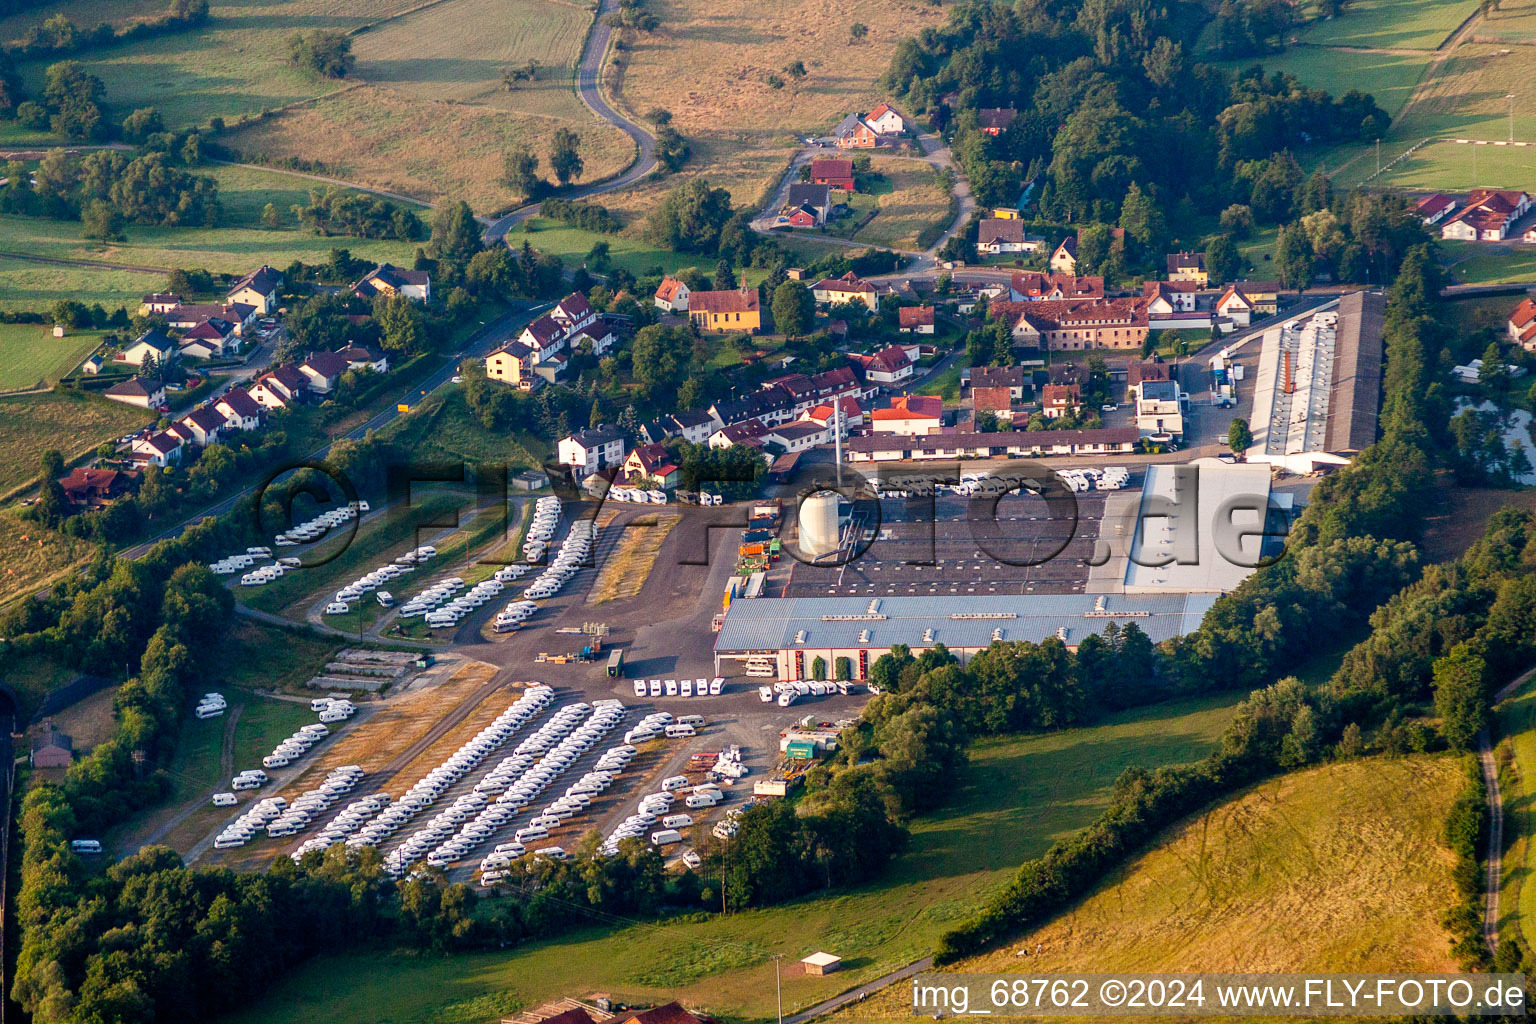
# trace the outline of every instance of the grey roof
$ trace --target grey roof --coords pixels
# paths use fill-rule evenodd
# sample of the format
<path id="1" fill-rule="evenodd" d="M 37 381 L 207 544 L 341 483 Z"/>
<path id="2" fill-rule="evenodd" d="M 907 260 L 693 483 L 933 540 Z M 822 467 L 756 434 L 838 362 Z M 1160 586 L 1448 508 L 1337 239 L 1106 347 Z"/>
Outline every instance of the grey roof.
<path id="1" fill-rule="evenodd" d="M 1170 380 L 1153 380 L 1141 382 L 1141 395 L 1144 400 L 1167 401 L 1174 401 L 1178 395 L 1178 388 L 1176 383 Z"/>
<path id="2" fill-rule="evenodd" d="M 1002 640 L 1040 642 L 1066 629 L 1065 643 L 1075 647 L 1086 635 L 1100 633 L 1112 621 L 1122 626 L 1134 622 L 1155 644 L 1193 631 L 1216 599 L 1216 594 L 1071 595 L 951 596 L 768 598 L 732 601 L 714 647 L 717 652 L 772 651 L 782 649 L 886 649 L 897 643 L 925 649 L 939 642 L 952 649 L 987 647 L 1000 629 Z M 932 641 L 924 641 L 924 630 L 933 630 Z M 796 643 L 796 636 L 804 631 L 803 643 Z"/>
<path id="3" fill-rule="evenodd" d="M 1333 452 L 1358 452 L 1376 440 L 1382 372 L 1385 297 L 1380 292 L 1354 292 L 1343 296 L 1338 305 L 1339 321 L 1335 346 L 1334 391 L 1328 414 L 1326 450 Z"/>
<path id="4" fill-rule="evenodd" d="M 824 207 L 829 205 L 831 186 L 823 184 L 795 183 L 789 187 L 787 199 L 787 205 L 793 207 L 809 204 L 815 207 Z"/>

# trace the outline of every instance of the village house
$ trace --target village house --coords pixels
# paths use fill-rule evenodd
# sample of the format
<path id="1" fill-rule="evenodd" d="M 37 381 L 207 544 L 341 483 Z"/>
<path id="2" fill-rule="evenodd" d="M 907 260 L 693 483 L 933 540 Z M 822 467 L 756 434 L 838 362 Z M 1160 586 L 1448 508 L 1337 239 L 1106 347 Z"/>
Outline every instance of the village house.
<path id="1" fill-rule="evenodd" d="M 524 328 L 517 339 L 532 352 L 535 363 L 544 361 L 567 347 L 568 335 L 564 326 L 551 315 L 546 313 L 537 318 Z"/>
<path id="2" fill-rule="evenodd" d="M 255 308 L 258 315 L 266 316 L 276 312 L 279 293 L 284 281 L 283 274 L 270 266 L 263 266 L 239 279 L 226 294 L 226 302 L 244 304 Z"/>
<path id="3" fill-rule="evenodd" d="M 981 387 L 971 387 L 971 405 L 973 414 L 978 417 L 984 414 L 990 414 L 1001 422 L 1011 423 L 1015 415 L 1014 401 L 1011 390 L 1006 387 Z"/>
<path id="4" fill-rule="evenodd" d="M 878 132 L 856 113 L 850 113 L 832 130 L 832 136 L 837 147 L 842 149 L 873 148 L 879 144 L 880 137 Z"/>
<path id="5" fill-rule="evenodd" d="M 1424 225 L 1429 226 L 1438 223 L 1454 212 L 1458 204 L 1453 197 L 1437 193 L 1422 198 L 1414 205 L 1414 210 L 1420 217 Z"/>
<path id="6" fill-rule="evenodd" d="M 1280 287 L 1279 282 L 1269 281 L 1239 281 L 1232 284 L 1253 304 L 1253 314 L 1258 317 L 1274 315 L 1278 312 Z"/>
<path id="7" fill-rule="evenodd" d="M 1474 189 L 1469 195 L 1464 207 L 1444 221 L 1441 231 L 1442 238 L 1471 241 L 1500 241 L 1507 237 L 1511 228 L 1531 208 L 1531 196 L 1524 191 L 1508 190 Z"/>
<path id="8" fill-rule="evenodd" d="M 821 158 L 810 161 L 810 183 L 828 185 L 834 188 L 849 192 L 855 191 L 852 160 L 844 158 Z"/>
<path id="9" fill-rule="evenodd" d="M 824 279 L 813 285 L 812 289 L 814 301 L 820 305 L 836 305 L 852 302 L 861 302 L 874 312 L 879 312 L 879 302 L 878 293 L 874 286 L 862 280 L 850 270 L 841 277 Z"/>
<path id="10" fill-rule="evenodd" d="M 789 185 L 783 216 L 786 223 L 796 227 L 813 227 L 825 224 L 831 215 L 833 204 L 831 196 L 832 186 L 827 184 L 805 183 L 797 183 Z"/>
<path id="11" fill-rule="evenodd" d="M 1250 324 L 1255 312 L 1255 304 L 1245 293 L 1242 288 L 1235 284 L 1229 285 L 1217 301 L 1215 307 L 1217 314 L 1227 318 L 1239 326 L 1246 326 Z"/>
<path id="12" fill-rule="evenodd" d="M 182 335 L 179 345 L 179 354 L 186 357 L 202 359 L 218 358 L 238 350 L 239 341 L 235 334 L 235 324 L 218 317 L 209 317 Z"/>
<path id="13" fill-rule="evenodd" d="M 834 399 L 836 409 L 833 402 L 819 404 L 807 410 L 801 415 L 801 419 L 815 423 L 828 430 L 828 437 L 832 437 L 831 430 L 839 408 L 841 412 L 842 434 L 846 437 L 862 428 L 865 422 L 865 416 L 857 398 L 845 395 Z"/>
<path id="14" fill-rule="evenodd" d="M 690 294 L 688 313 L 691 321 L 702 330 L 715 331 L 736 331 L 755 333 L 762 328 L 759 295 L 757 289 L 748 287 L 734 290 L 720 291 L 697 291 Z"/>
<path id="15" fill-rule="evenodd" d="M 585 430 L 577 431 L 559 440 L 557 444 L 557 455 L 559 464 L 571 467 L 575 476 L 582 479 L 600 471 L 621 466 L 624 460 L 626 448 L 624 433 L 614 426 L 599 425 Z"/>
<path id="16" fill-rule="evenodd" d="M 720 425 L 707 411 L 684 411 L 669 414 L 643 424 L 639 427 L 639 435 L 647 444 L 658 443 L 669 437 L 680 437 L 689 443 L 703 444 Z"/>
<path id="17" fill-rule="evenodd" d="M 258 307 L 247 303 L 224 303 L 220 304 L 180 304 L 165 312 L 166 325 L 174 330 L 188 331 L 211 319 L 225 321 L 231 324 L 235 335 L 242 336 L 258 316 Z"/>
<path id="18" fill-rule="evenodd" d="M 1180 252 L 1167 255 L 1166 261 L 1168 280 L 1174 282 L 1190 282 L 1203 289 L 1208 283 L 1208 273 L 1205 262 L 1205 252 Z"/>
<path id="19" fill-rule="evenodd" d="M 1133 397 L 1137 392 L 1138 386 L 1144 382 L 1171 380 L 1169 364 L 1157 361 L 1147 361 L 1133 360 L 1127 364 L 1126 373 L 1127 390 Z"/>
<path id="20" fill-rule="evenodd" d="M 34 738 L 31 748 L 30 761 L 33 768 L 44 769 L 68 768 L 73 762 L 74 756 L 72 737 L 56 729 L 50 723 L 45 725 L 41 734 Z"/>
<path id="21" fill-rule="evenodd" d="M 586 295 L 581 292 L 574 292 L 564 297 L 548 314 L 564 328 L 567 334 L 574 334 L 596 324 L 600 315 L 591 307 Z"/>
<path id="22" fill-rule="evenodd" d="M 1077 415 L 1081 410 L 1082 402 L 1081 389 L 1078 384 L 1048 384 L 1043 387 L 1041 394 L 1041 412 L 1048 419 L 1058 419 L 1069 415 Z"/>
<path id="23" fill-rule="evenodd" d="M 966 433 L 947 433 L 917 436 L 874 434 L 852 438 L 844 446 L 849 462 L 874 462 L 908 460 L 948 460 L 982 458 L 1026 458 L 1058 455 L 1067 456 L 1126 454 L 1134 452 L 1140 436 L 1136 428 L 1105 428 L 1100 429 Z"/>
<path id="24" fill-rule="evenodd" d="M 103 392 L 105 398 L 146 409 L 158 409 L 166 405 L 166 391 L 163 381 L 136 376 L 112 385 Z"/>
<path id="25" fill-rule="evenodd" d="M 1197 290 L 1199 286 L 1192 282 L 1145 281 L 1143 285 L 1143 297 L 1146 311 L 1149 317 L 1154 317 L 1195 311 L 1197 302 Z"/>
<path id="26" fill-rule="evenodd" d="M 311 354 L 298 368 L 308 379 L 309 390 L 320 395 L 326 395 L 334 391 L 339 383 L 341 376 L 347 372 L 348 366 L 346 360 L 336 353 L 328 351 L 319 351 Z"/>
<path id="27" fill-rule="evenodd" d="M 898 328 L 900 332 L 924 335 L 933 335 L 935 331 L 935 308 L 931 306 L 920 306 L 916 307 L 903 307 L 898 310 Z"/>
<path id="28" fill-rule="evenodd" d="M 1081 276 L 1065 273 L 1044 273 L 1033 271 L 1024 271 L 1013 274 L 1010 280 L 1009 293 L 1012 301 L 1035 301 L 1103 298 L 1105 294 L 1105 282 L 1102 276 Z"/>
<path id="29" fill-rule="evenodd" d="M 1017 109 L 1011 108 L 982 108 L 977 112 L 978 124 L 980 130 L 991 136 L 996 137 L 1008 129 L 1017 115 Z"/>
<path id="30" fill-rule="evenodd" d="M 178 462 L 182 455 L 182 440 L 167 431 L 162 431 L 137 438 L 130 443 L 130 456 L 135 462 L 164 468 L 173 462 Z"/>
<path id="31" fill-rule="evenodd" d="M 915 372 L 913 364 L 905 348 L 899 345 L 892 345 L 870 356 L 854 356 L 861 365 L 866 382 L 872 385 L 891 387 L 911 378 Z"/>
<path id="32" fill-rule="evenodd" d="M 211 407 L 204 406 L 196 409 L 172 423 L 168 430 L 180 439 L 184 444 L 204 447 L 218 442 L 220 433 L 225 426 L 225 417 Z"/>
<path id="33" fill-rule="evenodd" d="M 962 394 L 968 389 L 973 392 L 977 389 L 1002 389 L 1007 391 L 1010 402 L 1019 402 L 1024 400 L 1027 392 L 1033 394 L 1033 376 L 1025 367 L 1016 365 L 1003 367 L 974 367 L 962 371 Z"/>
<path id="34" fill-rule="evenodd" d="M 632 483 L 643 479 L 656 481 L 662 489 L 673 489 L 678 483 L 680 470 L 673 460 L 671 455 L 660 443 L 648 443 L 640 446 L 629 452 L 622 464 L 622 475 Z"/>
<path id="35" fill-rule="evenodd" d="M 758 439 L 761 443 L 777 445 L 786 454 L 797 453 L 827 442 L 832 439 L 827 427 L 810 420 L 798 420 L 768 428 Z"/>
<path id="36" fill-rule="evenodd" d="M 662 281 L 654 295 L 654 303 L 656 307 L 668 312 L 687 312 L 690 292 L 685 283 L 673 277 L 667 275 Z"/>
<path id="37" fill-rule="evenodd" d="M 387 263 L 381 263 L 359 280 L 353 287 L 353 294 L 366 300 L 371 300 L 377 296 L 399 294 L 418 302 L 430 302 L 432 297 L 430 273 L 426 271 L 406 270 Z"/>
<path id="38" fill-rule="evenodd" d="M 377 373 L 386 373 L 389 368 L 388 356 L 382 350 L 375 347 L 353 343 L 335 352 L 345 362 L 349 370 L 367 371 Z"/>
<path id="39" fill-rule="evenodd" d="M 1052 270 L 1064 274 L 1076 274 L 1078 244 L 1076 236 L 1072 235 L 1065 238 L 1052 253 L 1049 263 Z"/>
<path id="40" fill-rule="evenodd" d="M 102 507 L 129 492 L 132 475 L 118 470 L 86 467 L 76 467 L 58 480 L 66 498 L 73 507 L 80 509 L 93 509 Z"/>
<path id="41" fill-rule="evenodd" d="M 224 417 L 225 429 L 245 432 L 256 430 L 263 424 L 267 412 L 247 391 L 236 388 L 228 392 L 213 403 L 212 408 Z"/>
<path id="42" fill-rule="evenodd" d="M 141 304 L 138 311 L 141 316 L 166 314 L 181 304 L 181 298 L 173 293 L 165 292 L 145 295 L 141 300 Z"/>
<path id="43" fill-rule="evenodd" d="M 893 398 L 889 408 L 872 410 L 869 417 L 872 432 L 911 435 L 920 435 L 938 432 L 942 426 L 942 399 L 935 396 L 904 395 Z"/>
<path id="44" fill-rule="evenodd" d="M 158 366 L 164 366 L 175 361 L 177 354 L 177 347 L 175 342 L 159 328 L 152 328 L 142 334 L 118 353 L 114 361 L 135 366 L 144 366 L 147 360 Z"/>
<path id="45" fill-rule="evenodd" d="M 1137 387 L 1135 402 L 1138 431 L 1144 435 L 1171 434 L 1175 439 L 1183 435 L 1182 421 L 1183 401 L 1178 382 L 1171 380 L 1158 381 L 1142 381 Z"/>
<path id="46" fill-rule="evenodd" d="M 754 419 L 726 425 L 713 432 L 708 439 L 708 446 L 713 449 L 725 449 L 737 444 L 744 444 L 759 446 L 759 440 L 768 429 L 761 421 Z"/>
<path id="47" fill-rule="evenodd" d="M 1536 350 L 1536 301 L 1526 297 L 1511 313 L 1507 325 L 1508 332 L 1511 340 L 1519 344 L 1528 351 Z"/>
<path id="48" fill-rule="evenodd" d="M 993 216 L 982 220 L 978 226 L 977 253 L 983 255 L 1014 254 L 1039 251 L 1043 246 L 1044 237 L 1026 233 L 1020 219 Z"/>
<path id="49" fill-rule="evenodd" d="M 881 103 L 862 119 L 879 136 L 893 136 L 905 133 L 907 126 L 904 118 L 887 103 Z"/>
<path id="50" fill-rule="evenodd" d="M 1149 331 L 1148 318 L 1138 299 L 1114 299 L 1110 300 L 1058 300 L 1016 303 L 999 303 L 992 306 L 993 316 L 1017 317 L 1012 333 L 1016 346 L 1054 351 L 1074 351 L 1096 348 L 1133 349 L 1141 347 Z"/>
<path id="51" fill-rule="evenodd" d="M 535 357 L 534 351 L 521 341 L 512 341 L 486 356 L 484 365 L 487 379 L 499 381 L 524 390 L 532 390 L 536 379 L 531 371 Z"/>
<path id="52" fill-rule="evenodd" d="M 284 408 L 301 400 L 303 394 L 308 388 L 309 378 L 296 367 L 290 364 L 282 364 L 262 375 L 249 389 L 250 396 L 266 409 Z"/>

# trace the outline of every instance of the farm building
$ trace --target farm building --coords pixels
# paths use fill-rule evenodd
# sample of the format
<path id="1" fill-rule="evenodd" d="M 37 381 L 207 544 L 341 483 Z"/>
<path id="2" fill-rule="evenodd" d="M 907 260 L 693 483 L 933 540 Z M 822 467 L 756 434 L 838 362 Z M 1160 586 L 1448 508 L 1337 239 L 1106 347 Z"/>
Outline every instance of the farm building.
<path id="1" fill-rule="evenodd" d="M 72 737 L 49 726 L 33 742 L 31 752 L 31 764 L 37 768 L 66 768 L 70 766 L 74 757 Z"/>
<path id="2" fill-rule="evenodd" d="M 1074 651 L 1085 636 L 1100 633 L 1112 622 L 1122 627 L 1134 623 L 1156 643 L 1193 631 L 1216 599 L 1216 594 L 1164 594 L 1122 595 L 1092 594 L 982 596 L 968 595 L 962 605 L 944 596 L 768 598 L 731 603 L 715 643 L 715 672 L 720 673 L 722 661 L 768 656 L 774 659 L 779 681 L 804 680 L 817 656 L 829 667 L 840 657 L 849 658 L 854 679 L 865 680 L 870 665 L 895 644 L 906 644 L 915 654 L 941 643 L 963 663 L 996 640 L 1040 642 L 1055 636 Z"/>

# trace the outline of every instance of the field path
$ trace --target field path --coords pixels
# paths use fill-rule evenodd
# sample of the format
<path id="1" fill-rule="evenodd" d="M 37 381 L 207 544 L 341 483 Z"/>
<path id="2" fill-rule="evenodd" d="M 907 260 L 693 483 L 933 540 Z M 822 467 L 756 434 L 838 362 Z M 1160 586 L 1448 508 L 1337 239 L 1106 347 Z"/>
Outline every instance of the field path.
<path id="1" fill-rule="evenodd" d="M 233 775 L 235 730 L 244 708 L 244 704 L 236 704 L 230 709 L 224 731 L 220 760 L 220 777 L 215 783 L 213 789 L 203 796 L 191 799 L 175 814 L 139 842 L 139 848 L 159 844 L 191 815 L 202 808 L 206 799 L 211 798 L 212 793 L 219 791 L 224 778 Z M 121 851 L 124 855 L 133 851 Z"/>
<path id="2" fill-rule="evenodd" d="M 101 270 L 113 270 L 162 275 L 168 273 L 171 268 L 126 264 L 117 264 L 108 262 L 38 256 L 29 254 L 0 251 L 0 257 L 56 266 L 67 266 Z"/>
<path id="3" fill-rule="evenodd" d="M 1485 883 L 1484 938 L 1490 952 L 1496 951 L 1498 943 L 1498 925 L 1500 906 L 1500 888 L 1502 880 L 1503 818 L 1502 794 L 1499 787 L 1497 765 L 1494 759 L 1488 728 L 1480 732 L 1478 739 L 1478 756 L 1486 788 L 1489 812 L 1489 833 Z M 1490 702 L 1494 707 L 1511 696 L 1536 674 L 1536 668 L 1524 673 L 1495 693 Z"/>
<path id="4" fill-rule="evenodd" d="M 851 1003 L 861 1001 L 869 995 L 890 985 L 931 968 L 933 964 L 932 956 L 924 958 L 811 1007 L 806 1010 L 783 1019 L 784 1024 L 803 1024 L 815 1018 L 826 1015 Z"/>
<path id="5" fill-rule="evenodd" d="M 656 166 L 655 139 L 648 131 L 619 113 L 604 97 L 601 86 L 601 71 L 614 30 L 605 21 L 606 17 L 617 10 L 619 0 L 601 0 L 577 68 L 576 90 L 580 99 L 596 116 L 623 131 L 633 140 L 637 148 L 636 158 L 626 171 L 608 181 L 580 187 L 563 194 L 560 198 L 581 199 L 625 188 L 650 174 Z M 489 244 L 503 240 L 509 230 L 541 211 L 542 203 L 532 203 L 514 210 L 491 223 L 482 237 Z"/>

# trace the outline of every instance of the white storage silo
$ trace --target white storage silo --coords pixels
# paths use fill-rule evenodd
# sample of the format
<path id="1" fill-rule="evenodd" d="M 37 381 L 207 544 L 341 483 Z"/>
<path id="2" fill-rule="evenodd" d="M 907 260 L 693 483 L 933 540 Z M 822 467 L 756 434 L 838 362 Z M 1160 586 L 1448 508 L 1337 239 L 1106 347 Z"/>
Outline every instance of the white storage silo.
<path id="1" fill-rule="evenodd" d="M 839 547 L 838 513 L 839 497 L 835 492 L 823 490 L 813 493 L 802 502 L 798 511 L 799 545 L 802 556 L 813 560 L 834 553 Z"/>

